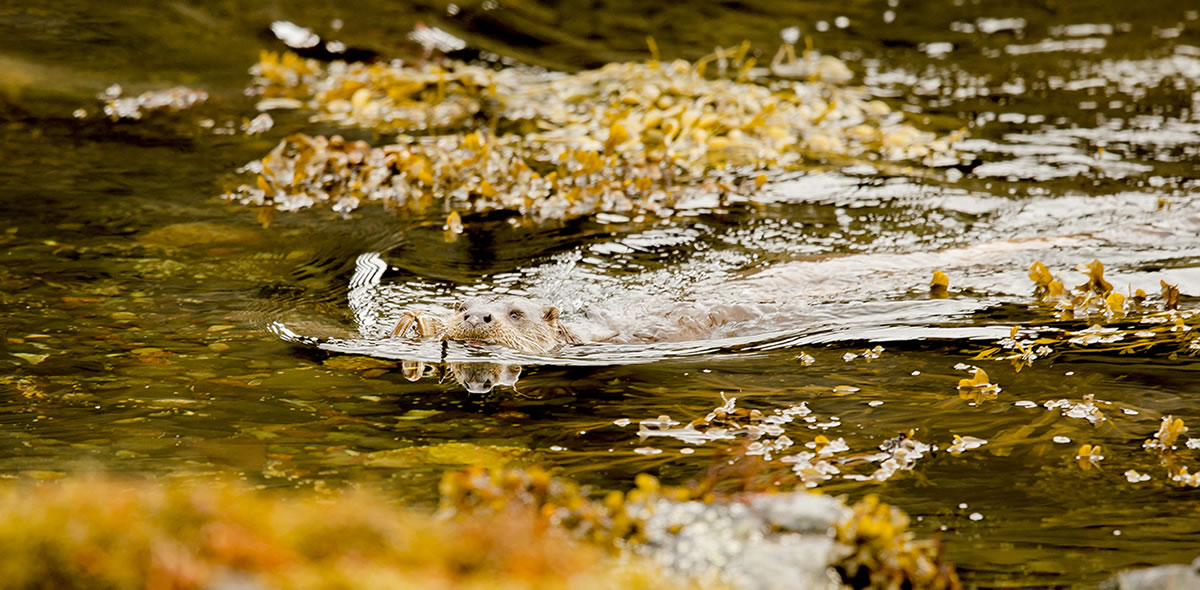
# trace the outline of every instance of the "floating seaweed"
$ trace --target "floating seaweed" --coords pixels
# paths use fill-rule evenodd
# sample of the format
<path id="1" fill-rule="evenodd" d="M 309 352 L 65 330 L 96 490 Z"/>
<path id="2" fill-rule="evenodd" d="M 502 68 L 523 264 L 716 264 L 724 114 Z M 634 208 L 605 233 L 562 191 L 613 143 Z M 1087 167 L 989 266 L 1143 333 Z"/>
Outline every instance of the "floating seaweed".
<path id="1" fill-rule="evenodd" d="M 842 473 L 835 455 L 850 450 L 842 437 L 832 441 L 822 435 L 818 435 L 812 442 L 806 445 L 812 451 L 802 451 L 798 453 L 779 458 L 782 463 L 790 464 L 792 472 L 802 486 L 808 488 L 814 488 Z"/>
<path id="2" fill-rule="evenodd" d="M 1095 426 L 1108 420 L 1097 405 L 1093 394 L 1085 394 L 1080 402 L 1066 399 L 1060 399 L 1047 401 L 1042 405 L 1048 410 L 1059 410 L 1063 417 L 1086 420 Z M 1112 402 L 1102 402 L 1110 405 Z"/>
<path id="3" fill-rule="evenodd" d="M 640 421 L 638 436 L 643 440 L 652 437 L 668 437 L 677 439 L 688 444 L 703 444 L 709 441 L 743 439 L 750 441 L 743 450 L 744 454 L 761 456 L 768 461 L 776 454 L 792 446 L 793 441 L 784 434 L 784 426 L 798 417 L 802 418 L 810 415 L 811 411 L 804 402 L 768 414 L 756 409 L 740 408 L 736 406 L 737 398 L 728 398 L 723 405 L 715 409 L 704 417 L 693 420 L 682 427 L 668 416 L 661 416 L 657 419 Z"/>
<path id="4" fill-rule="evenodd" d="M 935 270 L 930 283 L 930 296 L 934 298 L 943 299 L 949 296 L 948 290 L 949 286 L 949 277 L 943 272 L 939 270 Z"/>
<path id="5" fill-rule="evenodd" d="M 963 399 L 973 401 L 976 405 L 986 400 L 996 399 L 1001 391 L 1001 386 L 990 382 L 987 374 L 982 368 L 974 367 L 972 377 L 959 380 L 958 385 L 959 396 Z"/>
<path id="6" fill-rule="evenodd" d="M 1159 428 L 1152 437 L 1143 443 L 1143 448 L 1159 454 L 1161 462 L 1166 468 L 1170 480 L 1188 487 L 1200 487 L 1200 472 L 1192 473 L 1186 465 L 1181 464 L 1177 454 L 1178 449 L 1176 444 L 1180 436 L 1189 430 L 1182 420 L 1169 415 L 1163 417 Z M 1196 448 L 1200 446 L 1192 446 L 1193 439 L 1189 439 L 1186 448 Z M 1127 473 L 1126 476 L 1132 483 L 1136 478 Z"/>
<path id="7" fill-rule="evenodd" d="M 1170 358 L 1183 354 L 1194 356 L 1200 352 L 1200 332 L 1196 331 L 1198 319 L 1194 310 L 1179 310 L 1179 292 L 1177 286 L 1161 281 L 1162 293 L 1157 299 L 1148 295 L 1140 288 L 1127 295 L 1118 292 L 1104 277 L 1104 267 L 1100 261 L 1094 260 L 1076 268 L 1086 276 L 1086 281 L 1072 289 L 1065 288 L 1062 280 L 1055 277 L 1043 263 L 1035 262 L 1029 269 L 1029 277 L 1035 283 L 1033 295 L 1041 305 L 1049 305 L 1054 309 L 1052 321 L 1032 326 L 1012 326 L 1009 338 L 999 339 L 996 346 L 979 351 L 971 360 L 1011 360 L 1018 370 L 1038 359 L 1068 351 L 1115 352 L 1122 354 L 1142 353 L 1153 349 L 1166 349 Z M 1079 328 L 1080 321 L 1088 324 Z"/>
<path id="8" fill-rule="evenodd" d="M 1102 448 L 1100 445 L 1082 444 L 1076 452 L 1075 458 L 1080 468 L 1085 471 L 1094 467 L 1098 467 L 1100 462 L 1105 458 L 1102 454 Z"/>
<path id="9" fill-rule="evenodd" d="M 673 438 L 688 445 L 701 445 L 710 442 L 731 442 L 729 450 L 737 458 L 753 457 L 761 459 L 763 466 L 780 464 L 788 466 L 796 485 L 808 488 L 816 488 L 835 478 L 847 480 L 883 482 L 905 471 L 911 471 L 919 460 L 939 451 L 939 443 L 925 443 L 915 438 L 915 431 L 911 430 L 884 441 L 876 449 L 853 452 L 843 437 L 832 438 L 821 434 L 801 445 L 805 450 L 782 454 L 798 444 L 792 440 L 797 434 L 788 435 L 788 427 L 826 430 L 841 426 L 840 420 L 834 416 L 823 422 L 810 410 L 806 402 L 767 412 L 736 407 L 736 398 L 728 398 L 725 403 L 703 417 L 684 424 L 665 415 L 641 421 L 638 432 L 640 441 L 653 437 Z M 949 450 L 955 454 L 980 447 L 988 442 L 977 437 L 955 435 Z M 985 382 L 979 389 L 989 391 L 999 387 Z M 874 466 L 871 472 L 863 471 L 864 466 Z M 777 481 L 793 481 L 781 476 Z"/>
<path id="10" fill-rule="evenodd" d="M 966 451 L 980 448 L 988 443 L 987 440 L 972 436 L 963 436 L 955 434 L 953 438 L 953 443 L 945 449 L 953 455 L 958 455 Z"/>
<path id="11" fill-rule="evenodd" d="M 856 353 L 854 352 L 848 352 L 843 354 L 842 358 L 844 362 L 850 362 L 855 360 L 861 358 L 868 362 L 879 359 L 885 349 L 881 345 L 877 345 L 870 349 L 866 349 Z"/>
<path id="12" fill-rule="evenodd" d="M 842 462 L 852 461 L 856 462 L 863 461 L 875 462 L 880 465 L 870 475 L 848 474 L 842 476 L 849 480 L 882 482 L 892 478 L 898 471 L 911 471 L 918 460 L 937 451 L 937 446 L 925 443 L 915 439 L 915 432 L 911 430 L 887 440 L 879 446 L 880 451 L 863 457 L 850 458 Z"/>
<path id="13" fill-rule="evenodd" d="M 100 97 L 104 102 L 102 109 L 105 115 L 112 120 L 139 120 L 149 111 L 180 111 L 205 102 L 210 98 L 206 91 L 182 86 L 146 92 L 136 96 L 122 96 L 123 90 L 120 85 L 114 84 L 106 89 Z"/>

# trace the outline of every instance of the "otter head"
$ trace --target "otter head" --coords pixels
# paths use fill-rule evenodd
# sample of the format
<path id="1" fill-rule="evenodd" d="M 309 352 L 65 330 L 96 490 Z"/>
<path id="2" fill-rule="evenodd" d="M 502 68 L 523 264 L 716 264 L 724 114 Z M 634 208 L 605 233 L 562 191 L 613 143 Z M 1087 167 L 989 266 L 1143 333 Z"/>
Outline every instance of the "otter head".
<path id="1" fill-rule="evenodd" d="M 559 324 L 559 312 L 556 307 L 540 304 L 525 298 L 513 296 L 498 296 L 494 297 L 477 297 L 461 301 L 455 307 L 452 315 L 445 324 L 442 336 L 443 340 L 452 340 L 496 344 L 526 352 L 540 353 L 550 351 L 564 343 L 574 343 L 575 339 Z"/>

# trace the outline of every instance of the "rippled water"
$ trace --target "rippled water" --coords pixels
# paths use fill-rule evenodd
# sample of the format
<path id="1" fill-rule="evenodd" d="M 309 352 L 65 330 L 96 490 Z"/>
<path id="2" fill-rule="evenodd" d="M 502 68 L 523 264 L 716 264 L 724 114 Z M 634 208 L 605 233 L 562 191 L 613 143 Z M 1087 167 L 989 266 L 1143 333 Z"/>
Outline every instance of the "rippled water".
<path id="1" fill-rule="evenodd" d="M 265 485 L 309 487 L 369 479 L 412 501 L 429 502 L 442 469 L 521 456 L 602 488 L 624 488 L 642 470 L 676 482 L 698 477 L 732 444 L 638 437 L 638 421 L 666 415 L 685 424 L 736 396 L 739 406 L 769 410 L 807 402 L 817 419 L 788 426 L 794 453 L 820 433 L 867 452 L 904 430 L 945 449 L 957 434 L 990 441 L 961 455 L 936 454 L 880 484 L 838 478 L 821 485 L 829 493 L 877 493 L 913 515 L 923 533 L 939 532 L 970 585 L 982 587 L 1081 586 L 1126 566 L 1190 561 L 1200 549 L 1196 495 L 1165 480 L 1165 470 L 1141 447 L 1167 413 L 1199 426 L 1196 359 L 1155 349 L 1131 354 L 1065 349 L 1019 370 L 1006 362 L 969 360 L 1017 326 L 1043 322 L 1025 271 L 1034 259 L 1081 283 L 1072 267 L 1098 257 L 1114 285 L 1157 292 L 1160 279 L 1179 285 L 1183 310 L 1200 294 L 1200 13 L 1176 3 L 1062 2 L 1050 5 L 890 0 L 851 5 L 745 3 L 694 8 L 616 3 L 582 14 L 571 3 L 470 5 L 362 6 L 352 11 L 320 6 L 282 12 L 237 3 L 0 8 L 0 243 L 5 263 L 0 266 L 0 474 L 49 476 L 92 466 L 181 477 L 232 472 Z M 569 69 L 644 57 L 647 33 L 667 55 L 692 58 L 745 39 L 773 49 L 783 27 L 797 25 L 818 47 L 847 59 L 867 89 L 941 133 L 967 127 L 958 163 L 926 171 L 814 163 L 811 170 L 776 176 L 753 201 L 703 203 L 671 220 L 648 222 L 611 217 L 524 229 L 501 218 L 477 219 L 456 242 L 444 241 L 440 215 L 408 218 L 366 206 L 347 216 L 318 210 L 279 215 L 263 230 L 250 210 L 219 200 L 237 168 L 294 131 L 332 132 L 285 114 L 265 136 L 217 135 L 198 127 L 192 114 L 122 124 L 72 115 L 113 82 L 134 91 L 183 84 L 204 88 L 214 97 L 194 115 L 225 122 L 255 114 L 241 92 L 259 48 L 277 48 L 262 32 L 277 17 L 329 31 L 331 18 L 342 20 L 341 39 L 388 54 L 408 51 L 406 34 L 418 20 L 444 27 L 476 47 L 544 66 Z M 536 296 L 560 306 L 567 317 L 606 312 L 623 318 L 658 317 L 676 305 L 758 304 L 764 312 L 699 341 L 584 345 L 539 358 L 497 349 L 380 340 L 391 318 L 405 308 L 447 305 L 461 296 L 497 290 Z M 346 297 L 357 257 L 370 251 L 386 260 L 377 324 L 358 325 Z M 960 363 L 979 364 L 1003 390 L 994 401 L 959 397 Z M 1108 419 L 1098 426 L 1041 405 L 1092 393 Z M 1082 470 L 1073 457 L 1080 443 L 1104 445 L 1102 468 Z M 412 363 L 394 368 L 344 365 L 347 351 Z M 952 298 L 931 299 L 927 285 L 934 268 L 950 275 Z M 279 338 L 272 325 L 323 343 L 315 346 Z M 1133 485 L 1121 474 L 1132 468 L 1153 478 Z"/>

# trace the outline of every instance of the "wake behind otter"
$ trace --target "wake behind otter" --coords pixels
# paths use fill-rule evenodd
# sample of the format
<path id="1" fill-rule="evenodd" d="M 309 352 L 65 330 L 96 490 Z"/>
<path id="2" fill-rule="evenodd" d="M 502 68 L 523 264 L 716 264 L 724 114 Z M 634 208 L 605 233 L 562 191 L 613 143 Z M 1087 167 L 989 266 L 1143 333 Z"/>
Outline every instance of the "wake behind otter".
<path id="1" fill-rule="evenodd" d="M 932 267 L 989 267 L 1025 254 L 1032 255 L 1068 243 L 1079 246 L 1080 236 L 1045 239 L 1007 241 L 936 252 L 850 255 L 784 263 L 744 276 L 697 283 L 690 291 L 674 299 L 665 296 L 631 293 L 626 297 L 593 301 L 580 311 L 575 292 L 564 289 L 546 298 L 558 325 L 545 327 L 558 338 L 551 346 L 545 337 L 519 337 L 492 338 L 482 333 L 455 331 L 438 337 L 452 341 L 501 344 L 522 352 L 575 356 L 563 348 L 576 344 L 636 345 L 654 348 L 673 343 L 705 344 L 704 349 L 746 348 L 822 334 L 826 340 L 854 338 L 847 330 L 873 325 L 872 335 L 892 338 L 917 337 L 931 329 L 909 330 L 985 307 L 989 302 L 980 299 L 930 300 L 921 292 Z M 382 338 L 395 328 L 398 316 L 406 309 L 426 314 L 440 325 L 463 323 L 462 312 L 431 304 L 407 307 L 397 303 L 382 281 L 383 260 L 376 252 L 360 256 L 349 297 L 363 337 Z M 1023 270 L 1016 270 L 997 279 L 1006 286 L 999 291 L 1023 290 Z M 558 317 L 555 299 L 572 301 L 576 310 Z M 543 302 L 507 295 L 501 298 L 540 306 Z M 507 323 L 500 310 L 497 325 Z M 542 312 L 526 311 L 527 320 Z M 896 284 L 907 286 L 897 293 Z M 542 325 L 526 322 L 525 327 Z"/>

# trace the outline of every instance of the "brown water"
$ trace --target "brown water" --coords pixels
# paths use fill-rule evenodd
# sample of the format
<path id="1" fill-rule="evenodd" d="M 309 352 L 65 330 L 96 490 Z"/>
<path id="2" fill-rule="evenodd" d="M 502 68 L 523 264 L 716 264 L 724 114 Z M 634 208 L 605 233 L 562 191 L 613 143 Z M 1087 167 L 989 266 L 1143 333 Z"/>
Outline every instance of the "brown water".
<path id="1" fill-rule="evenodd" d="M 1048 321 L 1033 303 L 1025 270 L 1035 259 L 1078 282 L 1070 267 L 1099 257 L 1114 284 L 1156 292 L 1160 278 L 1180 285 L 1182 309 L 1191 309 L 1200 290 L 1200 10 L 1171 2 L 995 3 L 887 0 L 856 3 L 713 3 L 700 9 L 611 2 L 582 12 L 571 2 L 462 4 L 452 17 L 444 4 L 262 7 L 239 3 L 75 3 L 0 6 L 0 334 L 0 474 L 53 476 L 92 467 L 181 478 L 231 472 L 262 485 L 318 488 L 350 480 L 371 480 L 410 501 L 430 502 L 442 469 L 520 456 L 601 488 L 624 488 L 643 470 L 677 482 L 698 477 L 738 440 L 690 444 L 668 437 L 638 438 L 638 422 L 665 414 L 685 424 L 736 396 L 739 406 L 769 411 L 805 401 L 818 420 L 786 425 L 796 453 L 819 433 L 867 452 L 903 430 L 945 449 L 956 434 L 989 440 L 981 449 L 927 456 L 882 484 L 835 478 L 821 485 L 828 493 L 877 494 L 914 515 L 923 534 L 939 531 L 969 585 L 977 587 L 1084 587 L 1123 567 L 1189 561 L 1200 552 L 1200 500 L 1193 489 L 1176 486 L 1142 445 L 1168 413 L 1200 426 L 1200 363 L 1168 346 L 1125 355 L 1064 346 L 1018 371 L 1008 362 L 969 360 L 1017 326 Z M 417 21 L 443 26 L 477 47 L 537 64 L 567 70 L 645 56 L 645 36 L 652 33 L 666 57 L 694 58 L 746 38 L 772 52 L 782 27 L 799 25 L 818 47 L 847 60 L 870 91 L 942 132 L 968 126 L 965 164 L 927 174 L 889 175 L 864 167 L 819 166 L 770 184 L 757 205 L 715 203 L 688 216 L 653 224 L 578 222 L 527 230 L 484 218 L 453 244 L 442 240 L 440 218 L 399 217 L 366 205 L 347 217 L 319 209 L 278 215 L 268 230 L 257 225 L 254 212 L 220 200 L 236 169 L 294 131 L 320 133 L 299 114 L 280 116 L 265 136 L 217 135 L 196 125 L 197 117 L 239 122 L 255 113 L 241 92 L 259 48 L 280 48 L 262 32 L 279 17 L 328 31 L 334 17 L 345 23 L 337 38 L 391 55 L 410 51 L 404 37 Z M 381 286 L 393 306 L 445 304 L 466 293 L 503 289 L 543 296 L 572 314 L 606 304 L 616 309 L 687 296 L 707 303 L 766 293 L 785 310 L 723 338 L 690 343 L 576 347 L 546 359 L 452 345 L 443 353 L 449 361 L 499 361 L 523 366 L 517 385 L 474 395 L 448 377 L 409 381 L 401 370 L 363 371 L 337 364 L 346 356 L 286 341 L 267 329 L 273 321 L 304 335 L 339 335 L 339 347 L 386 359 L 420 359 L 442 374 L 438 345 L 388 343 L 359 334 L 346 295 L 357 256 L 379 251 L 390 266 Z M 207 89 L 213 99 L 194 111 L 128 124 L 96 118 L 97 94 L 114 82 L 131 92 L 182 84 Z M 974 402 L 958 396 L 959 362 L 982 366 L 1003 389 L 996 399 Z M 1099 425 L 1017 401 L 1079 400 L 1093 393 L 1107 419 Z M 926 285 L 935 267 L 951 275 L 952 298 L 929 299 Z M 1101 468 L 1082 470 L 1073 457 L 1082 443 L 1103 445 Z M 1135 485 L 1122 474 L 1130 468 L 1152 477 Z M 843 357 L 880 345 L 878 359 Z"/>

